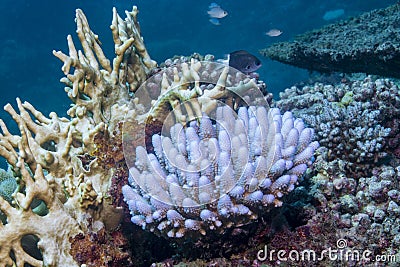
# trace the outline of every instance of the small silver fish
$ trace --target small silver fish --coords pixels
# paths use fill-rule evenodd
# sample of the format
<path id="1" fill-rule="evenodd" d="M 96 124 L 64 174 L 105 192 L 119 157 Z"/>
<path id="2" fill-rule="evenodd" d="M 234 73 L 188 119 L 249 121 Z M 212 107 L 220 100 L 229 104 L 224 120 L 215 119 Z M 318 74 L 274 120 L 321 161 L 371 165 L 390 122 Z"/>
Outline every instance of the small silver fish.
<path id="1" fill-rule="evenodd" d="M 209 11 L 207 11 L 207 12 L 211 18 L 216 18 L 218 19 L 223 18 L 228 15 L 227 11 L 223 10 L 219 5 L 215 3 L 211 3 L 209 7 Z"/>
<path id="2" fill-rule="evenodd" d="M 262 66 L 261 61 L 255 56 L 244 50 L 238 50 L 240 51 L 235 51 L 229 54 L 228 58 L 229 64 L 229 66 L 234 68 L 244 73 L 248 74 L 254 72 Z"/>
<path id="3" fill-rule="evenodd" d="M 281 30 L 277 29 L 271 29 L 265 33 L 267 36 L 274 37 L 280 36 L 283 32 Z"/>

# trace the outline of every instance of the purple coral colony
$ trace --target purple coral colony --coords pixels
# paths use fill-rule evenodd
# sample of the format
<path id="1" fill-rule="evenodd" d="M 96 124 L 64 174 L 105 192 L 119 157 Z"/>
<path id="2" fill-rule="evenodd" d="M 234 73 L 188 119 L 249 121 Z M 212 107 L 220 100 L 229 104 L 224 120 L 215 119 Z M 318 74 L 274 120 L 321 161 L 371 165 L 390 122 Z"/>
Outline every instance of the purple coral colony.
<path id="1" fill-rule="evenodd" d="M 369 257 L 340 259 L 345 266 L 369 265 L 378 256 L 397 257 L 400 244 L 400 193 L 398 189 L 400 148 L 400 94 L 397 80 L 376 77 L 347 75 L 332 83 L 319 81 L 302 87 L 294 86 L 281 93 L 279 100 L 273 100 L 264 82 L 252 73 L 244 73 L 215 61 L 212 55 L 177 56 L 158 65 L 150 57 L 144 45 L 137 19 L 138 9 L 134 7 L 123 20 L 114 8 L 111 29 L 115 46 L 115 58 L 111 61 L 105 57 L 98 36 L 92 32 L 82 10 L 76 11 L 77 35 L 83 49 L 78 51 L 71 36 L 67 37 L 69 53 L 53 52 L 63 63 L 65 90 L 73 103 L 68 111 L 69 118 L 62 118 L 53 112 L 47 118 L 29 103 L 17 99 L 17 110 L 7 103 L 5 109 L 19 126 L 20 134 L 12 134 L 1 119 L 0 155 L 7 160 L 10 169 L 0 171 L 0 266 L 171 266 L 176 263 L 186 266 L 267 266 L 288 261 L 289 266 L 332 266 L 332 258 L 324 257 L 314 260 L 299 258 L 302 251 L 312 251 L 319 255 L 328 248 L 366 252 Z M 267 246 L 269 251 L 280 251 L 290 257 L 277 258 L 277 254 L 267 254 Z M 288 253 L 294 249 L 300 254 Z"/>

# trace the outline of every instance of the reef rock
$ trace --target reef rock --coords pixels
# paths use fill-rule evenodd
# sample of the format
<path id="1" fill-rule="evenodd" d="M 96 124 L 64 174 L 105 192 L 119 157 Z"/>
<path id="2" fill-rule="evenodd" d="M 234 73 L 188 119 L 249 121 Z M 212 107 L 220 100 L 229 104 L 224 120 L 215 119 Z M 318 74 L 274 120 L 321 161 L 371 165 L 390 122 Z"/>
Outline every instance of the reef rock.
<path id="1" fill-rule="evenodd" d="M 400 4 L 398 3 L 385 9 L 375 10 L 347 20 L 328 25 L 320 29 L 311 31 L 298 36 L 294 41 L 277 43 L 260 51 L 261 54 L 273 60 L 303 68 L 327 73 L 334 72 L 355 73 L 360 72 L 399 78 L 400 74 L 398 68 L 400 61 L 400 12 Z"/>

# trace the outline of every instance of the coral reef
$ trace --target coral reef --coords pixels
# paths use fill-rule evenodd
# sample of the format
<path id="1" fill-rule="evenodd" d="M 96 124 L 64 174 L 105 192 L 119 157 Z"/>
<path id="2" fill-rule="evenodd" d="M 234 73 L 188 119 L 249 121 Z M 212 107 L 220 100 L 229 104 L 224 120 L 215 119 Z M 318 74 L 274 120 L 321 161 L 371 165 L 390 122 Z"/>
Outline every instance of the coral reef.
<path id="1" fill-rule="evenodd" d="M 92 32 L 82 11 L 76 12 L 77 32 L 82 51 L 76 48 L 71 36 L 67 37 L 69 53 L 53 52 L 63 63 L 65 90 L 73 103 L 65 119 L 52 112 L 48 117 L 37 111 L 30 103 L 19 100 L 15 109 L 9 104 L 4 107 L 19 127 L 19 134 L 11 133 L 1 119 L 0 154 L 11 165 L 8 172 L 0 171 L 0 266 L 143 266 L 157 260 L 164 261 L 154 266 L 170 266 L 182 261 L 181 266 L 239 265 L 248 266 L 279 265 L 281 260 L 257 260 L 257 252 L 267 245 L 270 250 L 313 250 L 319 253 L 330 247 L 336 249 L 340 239 L 351 249 L 371 251 L 371 261 L 347 261 L 347 265 L 373 265 L 372 258 L 381 255 L 394 255 L 399 258 L 400 241 L 399 142 L 400 91 L 398 81 L 369 76 L 362 78 L 343 78 L 340 83 L 333 85 L 318 83 L 300 88 L 293 87 L 280 94 L 280 100 L 272 101 L 264 83 L 254 75 L 245 75 L 213 61 L 213 56 L 175 57 L 158 66 L 149 56 L 144 46 L 137 20 L 138 9 L 134 8 L 123 21 L 113 9 L 112 33 L 115 45 L 115 57 L 111 62 L 103 54 L 98 36 Z M 298 261 L 283 263 L 289 266 L 310 266 L 333 265 L 328 258 L 320 262 Z M 384 11 L 375 11 L 358 19 L 381 15 L 397 7 L 396 5 Z M 386 67 L 396 59 L 386 58 Z"/>
<path id="2" fill-rule="evenodd" d="M 335 72 L 352 73 L 361 72 L 369 74 L 383 75 L 385 77 L 394 77 L 399 78 L 400 74 L 397 67 L 400 62 L 399 30 L 400 18 L 399 12 L 400 4 L 397 3 L 385 9 L 371 11 L 350 19 L 326 26 L 320 29 L 311 31 L 297 37 L 294 41 L 277 43 L 259 52 L 265 56 L 284 63 L 311 70 L 315 70 L 321 72 Z"/>
<path id="3" fill-rule="evenodd" d="M 61 81 L 72 104 L 67 113 L 69 118 L 60 117 L 53 112 L 47 117 L 30 104 L 17 98 L 17 109 L 8 103 L 5 108 L 19 127 L 19 134 L 12 134 L 1 119 L 0 155 L 6 159 L 16 179 L 4 179 L 1 187 L 7 189 L 0 201 L 2 220 L 0 227 L 0 266 L 116 266 L 133 264 L 125 239 L 119 237 L 124 230 L 116 227 L 121 224 L 125 204 L 122 200 L 122 190 L 127 200 L 141 184 L 135 185 L 131 176 L 130 183 L 135 189 L 122 185 L 128 182 L 128 166 L 132 171 L 137 161 L 141 171 L 147 166 L 147 155 L 157 151 L 163 155 L 165 148 L 156 146 L 152 139 L 170 136 L 171 129 L 186 128 L 186 136 L 196 128 L 205 129 L 191 135 L 197 140 L 214 131 L 214 124 L 211 120 L 195 125 L 196 121 L 205 116 L 226 121 L 218 127 L 229 127 L 229 132 L 215 128 L 216 136 L 211 138 L 209 149 L 214 145 L 216 159 L 210 179 L 219 183 L 230 182 L 227 188 L 219 188 L 226 193 L 219 201 L 207 204 L 210 210 L 201 212 L 207 223 L 221 229 L 229 228 L 229 220 L 214 217 L 214 210 L 225 216 L 237 211 L 242 214 L 241 224 L 249 223 L 260 212 L 257 205 L 263 201 L 279 207 L 282 195 L 292 190 L 309 163 L 317 143 L 311 143 L 312 132 L 288 112 L 282 116 L 276 108 L 268 114 L 268 97 L 264 98 L 265 84 L 256 77 L 232 71 L 228 66 L 214 62 L 211 55 L 202 63 L 199 55 L 176 58 L 160 67 L 148 56 L 137 19 L 138 10 L 135 6 L 122 20 L 114 8 L 111 29 L 115 47 L 115 58 L 111 61 L 104 56 L 99 37 L 91 31 L 87 20 L 81 9 L 76 11 L 77 33 L 82 50 L 77 48 L 71 36 L 67 37 L 69 52 L 52 51 L 63 63 L 62 70 L 66 76 Z M 180 216 L 198 212 L 191 199 L 174 198 L 174 209 L 159 214 L 159 218 L 169 217 L 177 224 L 175 233 L 165 221 L 164 236 L 179 236 Z M 247 144 L 253 150 L 248 163 L 244 157 L 229 151 L 238 163 L 227 167 L 232 172 L 248 166 L 247 175 L 241 179 L 238 171 L 235 178 L 242 182 L 235 188 L 235 194 L 228 188 L 233 185 L 233 178 L 223 174 L 223 164 L 229 162 L 228 150 L 232 142 L 236 147 Z M 260 147 L 248 143 L 243 136 L 246 132 L 243 123 L 248 123 L 248 130 L 253 136 L 251 142 L 256 142 Z M 140 195 L 142 202 L 136 201 L 134 206 L 146 209 L 144 191 L 150 188 L 141 188 Z M 191 214 L 184 223 L 196 231 L 198 223 Z M 237 121 L 236 130 L 228 125 L 234 115 L 242 118 Z M 192 164 L 195 156 L 194 150 L 187 149 Z M 183 179 L 190 184 L 189 176 L 177 175 L 177 179 Z M 222 105 L 234 113 L 225 112 L 219 115 Z M 233 195 L 245 197 L 233 204 Z M 215 192 L 203 194 L 203 202 Z M 256 113 L 257 120 L 250 117 L 252 112 Z M 115 240 L 107 240 L 112 235 Z M 252 176 L 252 167 L 256 173 Z"/>
<path id="4" fill-rule="evenodd" d="M 321 150 L 313 166 L 316 175 L 311 180 L 310 189 L 311 205 L 304 206 L 307 214 L 313 214 L 306 225 L 298 227 L 293 231 L 286 231 L 289 237 L 283 238 L 282 242 L 289 240 L 294 240 L 293 245 L 299 245 L 304 249 L 311 248 L 318 252 L 328 247 L 338 248 L 337 240 L 343 240 L 346 249 L 356 250 L 360 252 L 369 250 L 371 254 L 367 259 L 360 260 L 352 259 L 348 260 L 348 265 L 357 265 L 374 266 L 375 257 L 385 257 L 386 261 L 383 266 L 395 266 L 399 258 L 399 236 L 398 221 L 400 220 L 398 206 L 399 202 L 398 193 L 399 167 L 392 167 L 385 164 L 372 168 L 372 173 L 366 177 L 360 173 L 353 176 L 347 175 L 336 162 L 327 160 L 327 151 Z M 308 235 L 299 240 L 299 230 L 308 228 Z M 270 243 L 272 249 L 279 249 L 275 241 Z M 284 248 L 288 245 L 285 244 L 279 248 Z M 398 164 L 395 159 L 392 164 Z M 279 234 L 274 237 L 279 238 Z"/>
<path id="5" fill-rule="evenodd" d="M 345 169 L 348 175 L 358 175 L 363 174 L 370 175 L 373 167 L 383 163 L 392 156 L 399 145 L 394 141 L 399 132 L 398 128 L 392 127 L 397 123 L 400 112 L 400 96 L 399 89 L 395 82 L 385 79 L 374 79 L 369 76 L 364 79 L 358 80 L 352 80 L 344 79 L 342 83 L 335 86 L 317 83 L 313 86 L 295 87 L 289 88 L 280 94 L 281 99 L 275 102 L 274 105 L 284 110 L 290 110 L 297 116 L 303 119 L 307 125 L 313 127 L 320 144 L 327 149 L 327 157 L 330 162 L 336 159 L 343 159 L 341 168 Z"/>
<path id="6" fill-rule="evenodd" d="M 274 266 L 278 265 L 291 266 L 397 266 L 400 257 L 399 206 L 399 179 L 400 175 L 399 160 L 395 152 L 397 146 L 389 145 L 398 135 L 398 127 L 389 128 L 388 125 L 396 125 L 399 117 L 399 90 L 397 80 L 379 79 L 368 76 L 363 78 L 344 78 L 341 83 L 330 85 L 318 83 L 300 88 L 292 87 L 281 93 L 282 100 L 272 102 L 272 106 L 278 106 L 283 110 L 292 110 L 296 117 L 301 118 L 315 128 L 315 133 L 321 145 L 315 154 L 315 161 L 301 183 L 289 194 L 285 197 L 281 208 L 271 210 L 267 215 L 261 216 L 254 229 L 245 234 L 248 238 L 235 239 L 234 247 L 239 249 L 233 250 L 228 245 L 215 240 L 216 245 L 209 250 L 203 249 L 204 257 L 192 257 L 190 261 L 183 258 L 170 258 L 153 266 L 170 266 L 174 264 L 178 266 L 191 266 L 196 265 L 211 266 L 217 262 L 222 265 L 263 266 Z M 261 259 L 257 258 L 258 251 L 264 251 L 265 247 L 270 251 L 282 251 L 286 257 L 293 249 L 297 252 L 314 251 L 318 257 L 329 248 L 339 252 L 351 251 L 355 253 L 347 259 L 343 258 L 339 261 L 324 257 L 315 261 L 292 258 L 284 261 L 277 258 L 277 254 L 271 258 Z M 352 129 L 375 128 L 378 123 L 386 130 L 381 140 L 383 147 L 369 155 L 363 155 L 364 149 L 348 136 Z M 336 137 L 338 133 L 335 129 L 328 130 L 319 128 L 319 119 L 322 124 L 332 124 L 340 127 L 340 135 L 335 139 L 328 136 Z M 360 143 L 371 142 L 371 136 L 365 134 L 357 138 Z M 369 121 L 369 126 L 363 122 L 368 113 L 375 113 L 373 122 Z M 347 107 L 360 108 L 358 113 L 346 115 Z M 367 251 L 370 255 L 364 259 L 353 256 Z M 354 154 L 363 159 L 359 161 L 350 154 Z M 341 114 L 341 116 L 329 116 L 332 114 Z M 195 248 L 200 250 L 203 243 Z M 325 113 L 329 108 L 334 111 Z M 232 231 L 231 236 L 238 232 Z"/>

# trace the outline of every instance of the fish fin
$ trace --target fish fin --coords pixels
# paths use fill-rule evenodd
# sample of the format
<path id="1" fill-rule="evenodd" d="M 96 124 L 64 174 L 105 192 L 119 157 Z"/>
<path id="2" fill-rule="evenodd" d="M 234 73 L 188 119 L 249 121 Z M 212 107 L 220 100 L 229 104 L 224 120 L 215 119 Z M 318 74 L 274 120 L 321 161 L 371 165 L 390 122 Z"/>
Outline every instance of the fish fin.
<path id="1" fill-rule="evenodd" d="M 209 5 L 209 9 L 220 7 L 217 3 L 214 2 Z"/>
<path id="2" fill-rule="evenodd" d="M 209 20 L 212 24 L 216 25 L 220 25 L 221 24 L 219 20 L 220 19 L 214 18 L 210 18 Z"/>
<path id="3" fill-rule="evenodd" d="M 245 50 L 236 50 L 238 51 L 231 52 L 230 55 L 234 54 L 235 55 L 246 55 L 251 54 Z"/>

